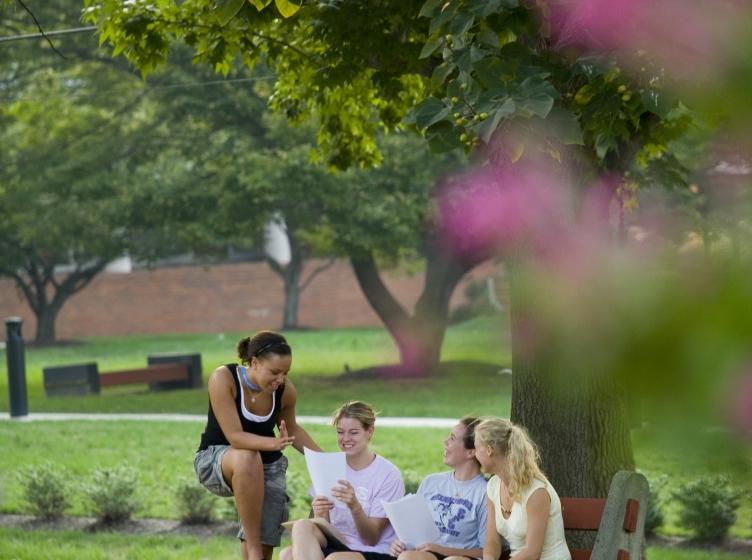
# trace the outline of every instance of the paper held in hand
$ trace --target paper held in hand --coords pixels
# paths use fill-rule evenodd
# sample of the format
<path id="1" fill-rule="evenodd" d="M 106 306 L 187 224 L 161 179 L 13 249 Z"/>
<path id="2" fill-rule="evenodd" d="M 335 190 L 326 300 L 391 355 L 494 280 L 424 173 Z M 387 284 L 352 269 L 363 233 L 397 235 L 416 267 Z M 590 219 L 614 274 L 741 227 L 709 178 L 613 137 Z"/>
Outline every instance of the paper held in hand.
<path id="1" fill-rule="evenodd" d="M 343 537 L 339 531 L 326 520 L 322 518 L 314 517 L 314 518 L 306 519 L 314 524 L 323 532 L 330 544 L 336 544 L 338 542 L 345 546 L 347 546 Z M 281 524 L 286 531 L 291 531 L 293 525 L 298 521 L 288 521 Z"/>
<path id="2" fill-rule="evenodd" d="M 336 486 L 340 486 L 338 480 L 346 480 L 346 461 L 344 452 L 316 452 L 304 447 L 304 453 L 307 467 L 314 489 L 315 495 L 327 497 L 331 502 L 337 502 L 331 493 L 331 489 Z"/>
<path id="3" fill-rule="evenodd" d="M 409 494 L 391 503 L 384 502 L 384 509 L 400 541 L 405 545 L 408 550 L 413 549 L 422 544 L 439 542 L 440 532 L 436 526 L 428 504 L 422 496 Z"/>

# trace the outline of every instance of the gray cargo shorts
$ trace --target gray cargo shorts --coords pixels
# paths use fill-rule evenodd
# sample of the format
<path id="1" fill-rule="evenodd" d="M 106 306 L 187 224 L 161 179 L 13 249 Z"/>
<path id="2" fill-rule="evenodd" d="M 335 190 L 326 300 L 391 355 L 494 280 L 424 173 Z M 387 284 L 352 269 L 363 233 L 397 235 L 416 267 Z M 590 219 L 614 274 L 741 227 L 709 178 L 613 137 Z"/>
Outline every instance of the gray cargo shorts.
<path id="1" fill-rule="evenodd" d="M 279 546 L 283 529 L 280 524 L 289 519 L 289 498 L 286 493 L 286 480 L 285 476 L 288 464 L 288 459 L 284 456 L 272 463 L 263 464 L 264 474 L 264 501 L 262 510 L 261 531 L 261 543 L 270 546 Z M 211 492 L 222 497 L 233 497 L 233 491 L 222 475 L 221 465 L 224 454 L 231 447 L 224 445 L 215 445 L 197 452 L 194 459 L 194 468 L 200 483 Z M 239 540 L 245 540 L 244 530 L 241 524 L 238 534 Z"/>

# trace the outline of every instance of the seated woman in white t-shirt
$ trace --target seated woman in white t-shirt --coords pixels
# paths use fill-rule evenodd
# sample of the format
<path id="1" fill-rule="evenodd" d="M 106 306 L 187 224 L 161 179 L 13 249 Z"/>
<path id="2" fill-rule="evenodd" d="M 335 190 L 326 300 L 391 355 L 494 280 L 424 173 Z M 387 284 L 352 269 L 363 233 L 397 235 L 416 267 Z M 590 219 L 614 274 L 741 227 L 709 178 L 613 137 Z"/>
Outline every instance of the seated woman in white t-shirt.
<path id="1" fill-rule="evenodd" d="M 337 505 L 322 496 L 315 496 L 312 505 L 314 517 L 325 518 L 342 535 L 345 543 L 330 542 L 321 530 L 309 520 L 298 520 L 292 528 L 292 546 L 280 551 L 280 560 L 395 560 L 389 554 L 389 545 L 397 538 L 383 508 L 382 502 L 392 502 L 404 496 L 404 485 L 401 474 L 393 464 L 370 450 L 369 443 L 375 430 L 375 412 L 368 404 L 358 401 L 345 403 L 334 415 L 333 423 L 337 431 L 337 443 L 346 456 L 347 480 L 340 481 L 342 485 L 331 490 L 337 501 Z"/>
<path id="2" fill-rule="evenodd" d="M 444 442 L 444 464 L 451 467 L 451 471 L 432 474 L 422 481 L 416 493 L 425 498 L 433 515 L 434 521 L 441 534 L 438 542 L 421 544 L 416 550 L 406 550 L 404 544 L 397 539 L 392 545 L 391 554 L 401 560 L 442 560 L 453 557 L 481 558 L 486 534 L 486 481 L 480 471 L 480 465 L 475 457 L 474 428 L 479 420 L 466 416 L 453 428 Z"/>
<path id="3" fill-rule="evenodd" d="M 571 560 L 571 555 L 566 544 L 560 499 L 556 492 L 539 467 L 539 457 L 536 447 L 524 429 L 505 419 L 493 418 L 482 421 L 475 429 L 475 439 L 476 455 L 483 469 L 493 475 L 487 486 L 487 533 L 482 560 L 498 560 L 502 548 L 502 536 L 510 544 L 512 560 Z"/>

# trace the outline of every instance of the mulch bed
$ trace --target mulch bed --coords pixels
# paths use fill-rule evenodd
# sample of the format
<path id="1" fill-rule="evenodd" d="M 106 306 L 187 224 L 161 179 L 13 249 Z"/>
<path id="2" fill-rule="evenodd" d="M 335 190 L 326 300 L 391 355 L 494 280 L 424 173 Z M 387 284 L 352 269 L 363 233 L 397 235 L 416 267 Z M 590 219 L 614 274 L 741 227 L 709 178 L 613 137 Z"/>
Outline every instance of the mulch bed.
<path id="1" fill-rule="evenodd" d="M 208 524 L 186 525 L 177 520 L 161 519 L 135 519 L 113 524 L 104 524 L 96 518 L 67 516 L 53 521 L 45 521 L 32 516 L 4 514 L 0 516 L 0 525 L 28 530 L 59 530 L 78 531 L 94 533 L 99 532 L 117 532 L 136 535 L 187 535 L 203 538 L 218 536 L 235 537 L 238 529 L 237 521 L 219 521 Z M 675 537 L 655 536 L 648 539 L 649 546 L 683 549 L 696 549 L 752 555 L 752 539 L 726 539 L 719 543 L 699 542 L 691 539 Z"/>

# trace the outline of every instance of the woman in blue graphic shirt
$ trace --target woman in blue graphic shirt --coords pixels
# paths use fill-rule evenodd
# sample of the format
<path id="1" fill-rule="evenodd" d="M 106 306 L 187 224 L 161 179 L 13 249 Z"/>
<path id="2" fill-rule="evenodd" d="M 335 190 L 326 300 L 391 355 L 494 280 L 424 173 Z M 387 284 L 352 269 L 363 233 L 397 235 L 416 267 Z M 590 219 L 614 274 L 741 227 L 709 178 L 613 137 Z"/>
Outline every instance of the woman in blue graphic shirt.
<path id="1" fill-rule="evenodd" d="M 444 462 L 452 471 L 432 474 L 422 481 L 417 492 L 426 499 L 441 535 L 437 542 L 420 544 L 415 550 L 406 550 L 405 545 L 398 540 L 393 543 L 389 553 L 401 560 L 443 560 L 448 557 L 480 558 L 485 541 L 487 512 L 485 500 L 486 494 L 486 481 L 480 470 L 480 465 L 475 457 L 474 428 L 479 422 L 476 418 L 465 417 L 453 428 L 444 442 Z"/>

